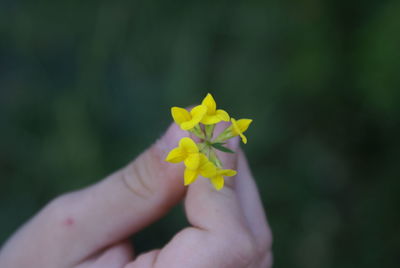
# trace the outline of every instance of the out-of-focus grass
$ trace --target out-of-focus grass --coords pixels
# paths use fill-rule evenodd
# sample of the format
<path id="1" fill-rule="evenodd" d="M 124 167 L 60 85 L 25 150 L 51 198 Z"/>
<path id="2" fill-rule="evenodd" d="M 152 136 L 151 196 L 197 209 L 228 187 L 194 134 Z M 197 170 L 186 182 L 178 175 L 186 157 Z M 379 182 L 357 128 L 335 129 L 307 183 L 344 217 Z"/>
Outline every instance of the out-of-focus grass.
<path id="1" fill-rule="evenodd" d="M 274 235 L 275 267 L 394 267 L 398 260 L 399 234 L 399 216 L 396 206 L 399 202 L 399 181 L 400 77 L 397 72 L 400 68 L 399 2 L 393 1 L 321 1 L 249 1 L 178 1 L 174 3 L 157 1 L 106 2 L 42 1 L 34 4 L 21 1 L 1 1 L 0 10 L 0 241 L 4 241 L 24 222 L 55 196 L 93 183 L 126 163 L 153 142 L 170 123 L 169 107 L 173 105 L 184 106 L 198 102 L 209 92 L 213 93 L 219 105 L 229 111 L 235 118 L 246 117 L 253 118 L 254 122 L 248 132 L 249 142 L 245 148 L 258 183 Z M 186 224 L 182 210 L 179 206 L 168 216 L 134 238 L 138 251 L 160 246 Z"/>

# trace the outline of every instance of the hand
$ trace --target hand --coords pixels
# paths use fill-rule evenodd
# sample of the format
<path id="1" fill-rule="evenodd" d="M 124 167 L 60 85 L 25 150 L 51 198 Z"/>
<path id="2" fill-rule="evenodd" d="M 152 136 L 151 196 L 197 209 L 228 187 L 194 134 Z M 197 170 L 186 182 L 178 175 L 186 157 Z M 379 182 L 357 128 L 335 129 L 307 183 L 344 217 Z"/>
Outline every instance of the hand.
<path id="1" fill-rule="evenodd" d="M 11 237 L 0 252 L 0 267 L 38 267 L 42 268 L 49 267 L 105 267 L 109 268 L 158 267 L 272 267 L 272 255 L 271 250 L 272 236 L 268 226 L 257 189 L 242 151 L 236 149 L 239 153 L 220 155 L 225 167 L 238 169 L 236 178 L 226 178 L 226 186 L 220 191 L 214 190 L 208 179 L 200 178 L 187 188 L 183 186 L 183 165 L 174 165 L 163 161 L 168 151 L 176 146 L 183 133 L 175 126 L 171 126 L 165 135 L 149 149 L 127 166 L 94 185 L 82 190 L 66 194 L 54 200 Z M 192 226 L 184 229 L 175 235 L 173 239 L 161 249 L 154 250 L 135 257 L 128 238 L 162 216 L 184 197 L 187 218 Z M 237 142 L 230 146 L 238 147 Z"/>

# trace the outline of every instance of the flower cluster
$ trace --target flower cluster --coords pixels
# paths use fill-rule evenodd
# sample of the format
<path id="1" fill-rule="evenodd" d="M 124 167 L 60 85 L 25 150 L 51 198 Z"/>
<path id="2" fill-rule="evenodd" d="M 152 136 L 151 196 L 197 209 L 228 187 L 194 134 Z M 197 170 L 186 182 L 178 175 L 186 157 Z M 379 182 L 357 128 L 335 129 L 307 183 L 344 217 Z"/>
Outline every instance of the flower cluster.
<path id="1" fill-rule="evenodd" d="M 202 103 L 189 111 L 183 108 L 175 107 L 171 107 L 171 113 L 175 123 L 179 125 L 181 129 L 192 133 L 199 138 L 200 142 L 197 143 L 187 136 L 180 140 L 178 147 L 171 150 L 165 160 L 171 163 L 175 163 L 184 162 L 185 167 L 184 176 L 184 184 L 188 185 L 194 182 L 199 175 L 209 179 L 214 187 L 218 190 L 222 189 L 224 185 L 224 177 L 236 176 L 236 171 L 229 169 L 223 169 L 222 163 L 215 152 L 218 150 L 227 153 L 235 153 L 224 145 L 227 140 L 236 136 L 240 136 L 243 143 L 247 144 L 247 138 L 243 134 L 248 128 L 252 120 L 250 119 L 244 119 L 236 120 L 230 117 L 228 113 L 221 109 L 217 109 L 215 101 L 211 94 L 207 94 Z M 231 122 L 231 124 L 216 137 L 214 139 L 214 131 L 216 124 L 222 121 Z"/>

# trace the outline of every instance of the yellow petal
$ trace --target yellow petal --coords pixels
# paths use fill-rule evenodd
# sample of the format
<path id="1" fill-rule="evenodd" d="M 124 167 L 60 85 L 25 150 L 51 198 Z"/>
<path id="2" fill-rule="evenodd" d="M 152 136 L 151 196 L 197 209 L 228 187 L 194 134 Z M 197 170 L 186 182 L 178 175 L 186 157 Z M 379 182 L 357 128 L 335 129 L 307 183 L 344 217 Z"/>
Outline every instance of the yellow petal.
<path id="1" fill-rule="evenodd" d="M 200 122 L 206 113 L 207 111 L 207 107 L 203 105 L 198 105 L 192 109 L 190 113 L 192 117 L 192 121 L 193 119 L 196 123 L 196 124 Z"/>
<path id="2" fill-rule="evenodd" d="M 166 161 L 172 163 L 178 163 L 185 160 L 186 156 L 187 156 L 186 152 L 181 149 L 182 148 L 175 148 L 170 151 L 165 160 Z"/>
<path id="3" fill-rule="evenodd" d="M 216 103 L 213 97 L 209 92 L 206 97 L 203 99 L 202 104 L 203 105 L 207 107 L 207 114 L 209 114 L 210 115 L 215 113 L 216 109 Z"/>
<path id="4" fill-rule="evenodd" d="M 184 184 L 185 186 L 190 184 L 194 182 L 196 179 L 198 175 L 198 171 L 197 170 L 193 170 L 186 168 L 184 172 Z"/>
<path id="5" fill-rule="evenodd" d="M 202 123 L 206 125 L 210 125 L 215 124 L 221 121 L 221 119 L 216 115 L 210 115 L 206 114 L 201 121 L 201 123 Z"/>
<path id="6" fill-rule="evenodd" d="M 252 123 L 253 120 L 249 119 L 240 119 L 236 121 L 238 127 L 242 133 L 246 131 L 251 123 Z"/>
<path id="7" fill-rule="evenodd" d="M 223 121 L 225 121 L 229 122 L 230 120 L 229 114 L 224 110 L 220 109 L 219 108 L 216 112 L 216 116 L 217 116 Z"/>
<path id="8" fill-rule="evenodd" d="M 212 184 L 215 188 L 217 190 L 221 190 L 223 188 L 224 184 L 224 180 L 223 176 L 215 176 L 210 179 L 210 180 Z"/>
<path id="9" fill-rule="evenodd" d="M 200 156 L 199 167 L 198 167 L 200 174 L 204 177 L 210 178 L 216 174 L 216 169 L 215 165 L 211 162 L 209 160 L 205 155 L 201 153 Z"/>
<path id="10" fill-rule="evenodd" d="M 183 130 L 189 130 L 195 127 L 203 118 L 206 113 L 207 109 L 207 107 L 202 105 L 198 105 L 191 110 L 190 114 L 191 118 L 189 121 L 185 122 L 180 125 Z"/>
<path id="11" fill-rule="evenodd" d="M 199 165 L 202 166 L 209 162 L 209 160 L 205 154 L 204 153 L 200 153 Z"/>
<path id="12" fill-rule="evenodd" d="M 215 176 L 216 173 L 216 169 L 215 165 L 211 162 L 207 162 L 207 163 L 201 166 L 199 171 L 202 176 L 207 178 L 211 178 L 211 177 Z"/>
<path id="13" fill-rule="evenodd" d="M 197 153 L 199 152 L 198 148 L 196 144 L 192 139 L 188 137 L 183 137 L 179 142 L 179 147 L 183 150 L 188 153 Z"/>
<path id="14" fill-rule="evenodd" d="M 190 114 L 186 109 L 178 107 L 172 107 L 171 110 L 171 114 L 175 122 L 179 125 L 180 125 L 184 122 L 189 121 L 191 118 Z"/>
<path id="15" fill-rule="evenodd" d="M 247 138 L 244 134 L 240 133 L 239 134 L 241 138 L 243 143 L 246 144 L 247 144 Z"/>
<path id="16" fill-rule="evenodd" d="M 199 167 L 200 157 L 199 153 L 192 153 L 194 154 L 190 154 L 189 156 L 185 158 L 184 163 L 186 167 L 190 169 L 195 170 Z"/>
<path id="17" fill-rule="evenodd" d="M 233 135 L 237 136 L 238 134 L 239 136 L 240 131 L 239 126 L 238 128 L 237 121 L 233 118 L 231 118 L 232 128 L 231 128 Z"/>
<path id="18" fill-rule="evenodd" d="M 189 130 L 195 127 L 197 123 L 195 121 L 191 120 L 186 122 L 185 122 L 180 125 L 181 129 L 184 130 Z"/>
<path id="19" fill-rule="evenodd" d="M 252 120 L 248 119 L 242 119 L 238 121 L 237 121 L 233 118 L 231 118 L 232 126 L 231 130 L 233 135 L 236 136 L 240 135 L 241 138 L 243 143 L 245 144 L 247 143 L 247 139 L 243 134 L 243 133 L 247 129 L 250 124 Z M 238 122 L 241 121 L 241 127 L 240 129 Z M 245 130 L 243 131 L 242 130 L 243 128 Z"/>
<path id="20" fill-rule="evenodd" d="M 219 175 L 226 176 L 230 176 L 228 177 L 234 176 L 238 173 L 234 170 L 228 169 L 221 169 L 223 170 L 218 170 L 217 174 Z"/>

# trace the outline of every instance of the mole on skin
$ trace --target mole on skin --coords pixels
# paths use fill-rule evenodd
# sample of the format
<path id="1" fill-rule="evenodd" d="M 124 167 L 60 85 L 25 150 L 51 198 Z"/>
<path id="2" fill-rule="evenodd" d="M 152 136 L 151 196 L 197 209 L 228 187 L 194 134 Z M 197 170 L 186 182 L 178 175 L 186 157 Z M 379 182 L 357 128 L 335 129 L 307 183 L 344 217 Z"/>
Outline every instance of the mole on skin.
<path id="1" fill-rule="evenodd" d="M 63 222 L 65 226 L 72 226 L 75 222 L 73 218 L 69 217 L 65 219 L 64 222 Z"/>

